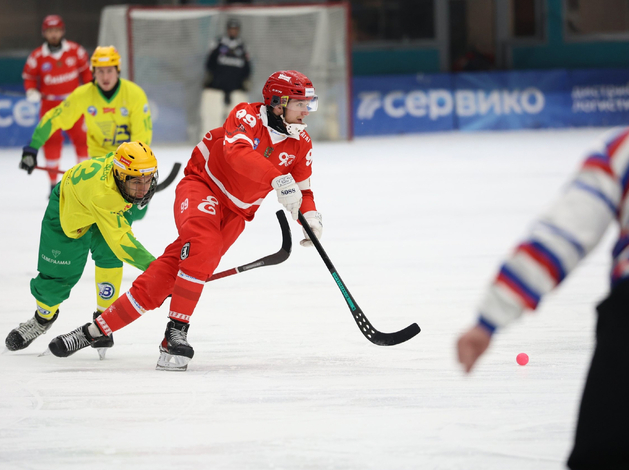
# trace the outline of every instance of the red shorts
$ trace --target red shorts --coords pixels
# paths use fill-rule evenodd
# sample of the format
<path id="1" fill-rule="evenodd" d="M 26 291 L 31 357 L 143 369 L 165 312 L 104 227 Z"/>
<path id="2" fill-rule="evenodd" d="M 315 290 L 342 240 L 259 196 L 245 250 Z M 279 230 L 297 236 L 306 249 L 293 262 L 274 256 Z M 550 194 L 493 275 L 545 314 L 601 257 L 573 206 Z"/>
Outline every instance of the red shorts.
<path id="1" fill-rule="evenodd" d="M 161 256 L 150 264 L 149 268 L 133 282 L 131 293 L 142 307 L 149 310 L 159 307 L 172 292 L 176 277 L 179 270 L 192 277 L 205 280 L 213 274 L 222 257 L 244 230 L 245 220 L 241 217 L 219 202 L 217 198 L 204 180 L 198 176 L 188 175 L 177 186 L 174 207 L 174 215 L 179 237 L 169 245 Z"/>

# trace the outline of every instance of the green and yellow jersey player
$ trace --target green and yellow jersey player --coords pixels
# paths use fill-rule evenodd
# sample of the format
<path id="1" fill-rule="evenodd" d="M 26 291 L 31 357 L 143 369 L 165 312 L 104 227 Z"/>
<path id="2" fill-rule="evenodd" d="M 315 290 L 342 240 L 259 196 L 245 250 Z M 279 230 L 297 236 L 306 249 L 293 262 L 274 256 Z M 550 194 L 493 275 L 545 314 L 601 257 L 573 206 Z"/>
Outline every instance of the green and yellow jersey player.
<path id="1" fill-rule="evenodd" d="M 149 146 L 141 142 L 122 143 L 115 151 L 103 157 L 86 160 L 67 171 L 58 185 L 53 190 L 42 223 L 38 261 L 38 276 L 31 280 L 31 292 L 36 302 L 35 316 L 11 331 L 5 341 L 7 348 L 12 351 L 23 349 L 48 330 L 59 315 L 59 305 L 70 296 L 70 291 L 80 279 L 90 252 L 96 266 L 97 311 L 93 313 L 95 318 L 118 298 L 122 277 L 123 261 L 144 271 L 155 258 L 145 249 L 132 232 L 129 211 L 146 207 L 156 190 L 158 173 L 157 161 Z M 113 341 L 105 341 L 94 345 L 104 358 L 104 348 L 113 346 Z"/>

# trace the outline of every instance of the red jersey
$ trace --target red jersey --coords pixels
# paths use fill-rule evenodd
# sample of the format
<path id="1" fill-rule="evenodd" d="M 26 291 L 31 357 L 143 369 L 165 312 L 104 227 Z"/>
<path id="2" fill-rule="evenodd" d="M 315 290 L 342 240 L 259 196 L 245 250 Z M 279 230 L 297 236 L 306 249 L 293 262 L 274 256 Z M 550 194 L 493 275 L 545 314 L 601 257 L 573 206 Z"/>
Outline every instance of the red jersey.
<path id="1" fill-rule="evenodd" d="M 51 54 L 48 44 L 46 43 L 34 50 L 29 56 L 24 67 L 22 75 L 25 91 L 35 87 L 40 91 L 44 100 L 60 101 L 65 99 L 72 91 L 80 85 L 92 81 L 92 76 L 87 53 L 83 47 L 74 42 L 63 39 L 61 43 L 61 49 Z"/>
<path id="2" fill-rule="evenodd" d="M 271 181 L 276 177 L 290 173 L 298 184 L 302 192 L 303 199 L 301 209 L 302 213 L 316 210 L 313 194 L 310 188 L 310 178 L 312 171 L 312 145 L 310 136 L 304 131 L 297 136 L 290 136 L 276 131 L 268 126 L 266 107 L 261 103 L 241 103 L 231 111 L 223 127 L 208 132 L 194 150 L 185 171 L 186 175 L 197 175 L 203 178 L 221 201 L 234 211 L 250 222 L 265 197 L 272 190 Z"/>

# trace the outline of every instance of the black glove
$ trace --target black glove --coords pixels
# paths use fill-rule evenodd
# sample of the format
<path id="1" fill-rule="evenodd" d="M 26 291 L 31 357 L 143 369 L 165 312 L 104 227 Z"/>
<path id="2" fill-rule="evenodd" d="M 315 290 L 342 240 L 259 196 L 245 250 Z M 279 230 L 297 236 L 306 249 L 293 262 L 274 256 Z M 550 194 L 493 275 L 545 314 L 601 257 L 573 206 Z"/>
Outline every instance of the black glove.
<path id="1" fill-rule="evenodd" d="M 29 175 L 31 174 L 34 169 L 37 165 L 37 156 L 38 150 L 34 148 L 29 146 L 23 147 L 23 152 L 21 161 L 18 167 L 27 171 Z"/>

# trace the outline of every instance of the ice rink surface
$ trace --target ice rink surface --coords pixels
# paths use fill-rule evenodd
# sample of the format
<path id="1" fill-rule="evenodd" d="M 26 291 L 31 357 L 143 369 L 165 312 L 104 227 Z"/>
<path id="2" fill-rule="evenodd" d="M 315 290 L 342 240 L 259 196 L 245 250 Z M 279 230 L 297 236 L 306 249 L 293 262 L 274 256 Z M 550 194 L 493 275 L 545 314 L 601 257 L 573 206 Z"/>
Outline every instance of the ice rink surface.
<path id="1" fill-rule="evenodd" d="M 473 373 L 466 377 L 455 360 L 455 338 L 476 319 L 475 307 L 502 259 L 524 235 L 531 219 L 550 203 L 577 168 L 588 147 L 604 129 L 573 130 L 430 134 L 315 144 L 313 190 L 326 227 L 322 243 L 354 297 L 376 329 L 390 333 L 417 321 L 423 332 L 407 343 L 392 347 L 373 346 L 361 335 L 336 285 L 315 249 L 300 247 L 301 229 L 292 221 L 294 250 L 287 262 L 208 283 L 192 320 L 189 339 L 196 352 L 187 372 L 158 372 L 155 366 L 166 322 L 167 303 L 114 335 L 116 344 L 103 362 L 91 348 L 67 358 L 39 357 L 52 338 L 89 321 L 95 308 L 94 270 L 91 260 L 51 330 L 24 351 L 0 354 L 0 469 L 100 469 L 325 470 L 562 470 L 571 446 L 580 396 L 593 346 L 596 303 L 606 294 L 610 252 L 617 228 L 610 229 L 602 243 L 538 309 L 499 334 Z M 0 149 L 0 200 L 2 252 L 0 324 L 1 337 L 33 315 L 35 306 L 28 282 L 36 274 L 39 227 L 48 198 L 47 174 L 37 170 L 30 176 L 17 169 L 20 149 Z M 219 270 L 247 263 L 280 249 L 280 233 L 274 213 L 280 206 L 270 193 L 256 216 L 219 266 Z M 137 237 L 156 257 L 176 235 L 172 213 L 175 185 L 155 196 L 146 218 L 133 226 Z M 174 162 L 186 162 L 192 147 L 153 147 L 164 178 Z M 126 290 L 140 271 L 126 266 L 122 290 Z M 63 168 L 74 165 L 73 148 L 64 148 Z M 527 367 L 515 364 L 520 351 L 531 356 Z"/>

